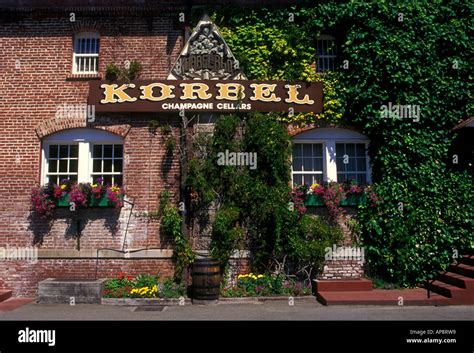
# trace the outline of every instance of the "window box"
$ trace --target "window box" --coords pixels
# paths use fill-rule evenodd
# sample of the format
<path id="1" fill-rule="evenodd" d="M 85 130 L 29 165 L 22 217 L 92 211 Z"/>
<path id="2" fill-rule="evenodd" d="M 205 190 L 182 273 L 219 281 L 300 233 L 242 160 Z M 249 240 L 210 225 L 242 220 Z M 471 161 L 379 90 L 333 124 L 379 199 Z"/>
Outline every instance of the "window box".
<path id="1" fill-rule="evenodd" d="M 362 193 L 363 194 L 350 194 L 346 196 L 346 199 L 341 200 L 340 205 L 343 206 L 357 206 L 363 204 L 365 204 L 367 200 L 367 198 L 366 194 Z"/>
<path id="2" fill-rule="evenodd" d="M 366 194 L 349 194 L 346 199 L 342 199 L 339 206 L 356 206 L 367 203 L 367 198 Z M 320 195 L 314 194 L 310 194 L 306 196 L 305 203 L 304 201 L 305 206 L 325 206 L 324 198 Z"/>
<path id="3" fill-rule="evenodd" d="M 314 194 L 310 194 L 306 196 L 305 205 L 306 206 L 325 206 L 325 204 L 324 200 L 321 195 Z"/>
<path id="4" fill-rule="evenodd" d="M 108 199 L 107 194 L 103 194 L 100 199 L 92 196 L 91 196 L 88 201 L 88 207 L 116 207 L 115 203 Z M 56 202 L 56 206 L 59 207 L 70 207 L 69 201 L 70 197 L 69 193 L 63 197 L 59 198 Z M 121 195 L 117 196 L 121 199 L 123 199 L 123 195 Z"/>

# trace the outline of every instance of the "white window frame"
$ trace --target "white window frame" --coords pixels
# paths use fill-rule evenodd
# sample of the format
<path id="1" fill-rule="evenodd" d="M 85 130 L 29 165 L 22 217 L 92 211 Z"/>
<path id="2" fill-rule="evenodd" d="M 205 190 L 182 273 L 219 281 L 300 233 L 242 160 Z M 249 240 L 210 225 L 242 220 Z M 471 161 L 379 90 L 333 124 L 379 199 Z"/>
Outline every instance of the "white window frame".
<path id="1" fill-rule="evenodd" d="M 316 50 L 318 50 L 319 44 L 319 42 L 323 42 L 332 41 L 336 47 L 336 50 L 334 55 L 321 54 L 317 52 L 316 53 L 316 70 L 318 73 L 322 73 L 330 71 L 334 71 L 336 69 L 335 65 L 335 61 L 337 57 L 337 49 L 336 38 L 333 36 L 325 34 L 321 34 L 317 39 Z M 324 70 L 320 70 L 320 66 L 318 65 L 319 61 L 319 59 L 327 60 L 328 67 L 330 66 L 329 63 L 333 63 L 332 68 L 326 68 L 325 66 Z"/>
<path id="2" fill-rule="evenodd" d="M 99 144 L 100 145 L 107 145 L 105 144 L 117 145 L 119 144 L 123 146 L 123 141 L 119 143 L 114 143 L 107 140 L 102 141 L 98 141 L 94 140 L 89 142 L 89 165 L 88 167 L 90 171 L 90 176 L 91 182 L 96 181 L 92 179 L 94 174 L 93 169 L 93 145 Z M 113 172 L 106 172 L 96 173 L 96 174 L 112 176 L 123 176 L 124 160 L 125 160 L 124 155 L 124 150 L 122 146 L 122 158 L 118 158 L 118 159 L 122 159 L 122 171 L 121 173 Z M 109 158 L 101 158 L 102 161 Z M 112 156 L 114 155 L 114 151 L 112 151 Z M 112 159 L 113 162 L 116 159 Z M 113 166 L 112 164 L 112 168 L 114 168 Z"/>
<path id="3" fill-rule="evenodd" d="M 49 146 L 56 144 L 72 144 L 76 143 L 79 145 L 78 150 L 78 168 L 77 179 L 78 183 L 92 183 L 92 144 L 120 144 L 124 145 L 123 139 L 119 136 L 103 130 L 82 128 L 76 128 L 62 131 L 43 138 L 41 157 L 42 157 L 41 172 L 41 184 L 43 185 L 47 183 Z M 122 166 L 122 175 L 124 175 L 125 163 L 123 162 Z M 125 160 L 125 145 L 123 148 L 123 161 Z"/>
<path id="4" fill-rule="evenodd" d="M 337 182 L 336 146 L 336 143 L 361 143 L 365 144 L 366 170 L 366 178 L 367 184 L 372 184 L 371 175 L 370 158 L 368 154 L 369 139 L 363 135 L 354 131 L 341 128 L 318 128 L 306 131 L 295 136 L 292 140 L 293 144 L 297 143 L 299 144 L 308 143 L 312 144 L 321 143 L 323 146 L 323 182 Z M 291 175 L 291 181 L 293 186 L 293 174 L 301 174 L 301 172 L 294 172 L 292 166 Z M 293 162 L 293 157 L 291 157 L 291 162 Z M 316 174 L 311 172 L 308 174 Z"/>
<path id="5" fill-rule="evenodd" d="M 98 74 L 99 64 L 100 40 L 100 35 L 96 32 L 78 32 L 73 37 L 73 71 L 72 69 L 73 74 Z M 80 39 L 87 39 L 96 41 L 96 45 L 97 53 L 77 53 L 76 51 L 78 47 L 77 44 Z M 77 58 L 82 58 L 89 59 L 89 70 L 78 71 Z M 90 70 L 91 66 L 91 63 L 95 63 L 94 67 L 98 70 Z"/>

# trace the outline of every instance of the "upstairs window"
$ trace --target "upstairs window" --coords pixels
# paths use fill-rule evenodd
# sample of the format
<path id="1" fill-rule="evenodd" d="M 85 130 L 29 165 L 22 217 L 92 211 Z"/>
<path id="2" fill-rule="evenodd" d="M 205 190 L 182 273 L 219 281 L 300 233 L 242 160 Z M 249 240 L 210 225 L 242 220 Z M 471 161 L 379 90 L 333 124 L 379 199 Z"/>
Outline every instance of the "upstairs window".
<path id="1" fill-rule="evenodd" d="M 317 60 L 317 72 L 333 71 L 335 68 L 335 60 L 337 56 L 337 51 L 336 42 L 334 37 L 329 35 L 320 35 L 317 40 L 317 54 L 316 52 Z"/>
<path id="2" fill-rule="evenodd" d="M 82 32 L 78 33 L 74 36 L 73 61 L 73 74 L 98 74 L 99 45 L 100 41 L 99 34 L 94 32 Z"/>

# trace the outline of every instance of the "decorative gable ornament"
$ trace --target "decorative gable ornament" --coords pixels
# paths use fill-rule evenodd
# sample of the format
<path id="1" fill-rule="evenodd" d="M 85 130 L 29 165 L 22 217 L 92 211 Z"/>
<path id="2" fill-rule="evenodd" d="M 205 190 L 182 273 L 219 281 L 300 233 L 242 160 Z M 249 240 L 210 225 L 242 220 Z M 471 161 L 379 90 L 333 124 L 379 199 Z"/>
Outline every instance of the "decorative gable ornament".
<path id="1" fill-rule="evenodd" d="M 236 59 L 216 26 L 207 15 L 204 15 L 195 28 L 173 66 L 168 76 L 168 80 L 246 80 L 245 76 L 241 71 L 238 60 Z"/>

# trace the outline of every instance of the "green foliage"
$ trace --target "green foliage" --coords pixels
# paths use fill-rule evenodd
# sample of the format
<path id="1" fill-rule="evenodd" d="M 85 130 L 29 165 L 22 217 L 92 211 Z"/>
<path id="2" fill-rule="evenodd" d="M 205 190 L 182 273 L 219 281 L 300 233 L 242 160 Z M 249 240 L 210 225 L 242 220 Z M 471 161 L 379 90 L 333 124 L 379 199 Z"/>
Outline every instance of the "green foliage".
<path id="1" fill-rule="evenodd" d="M 188 266 L 194 262 L 195 256 L 188 242 L 188 240 L 182 232 L 181 225 L 182 227 L 182 218 L 175 205 L 167 204 L 163 210 L 163 215 L 161 219 L 160 230 L 164 236 L 174 239 L 173 257 L 175 262 L 175 279 L 177 282 L 181 282 L 183 278 L 183 272 Z"/>
<path id="2" fill-rule="evenodd" d="M 315 273 L 321 270 L 325 255 L 325 249 L 339 243 L 343 238 L 343 234 L 340 228 L 329 224 L 319 217 L 308 215 L 300 215 L 295 211 L 287 213 L 287 217 L 283 225 L 282 233 L 286 235 L 281 240 L 281 251 L 276 258 L 281 259 L 286 255 L 290 266 L 297 272 L 306 271 L 307 280 L 314 277 Z"/>
<path id="3" fill-rule="evenodd" d="M 184 282 L 177 283 L 172 279 L 174 278 L 167 278 L 159 287 L 160 297 L 167 298 L 174 298 L 185 297 L 186 295 L 186 286 Z"/>
<path id="4" fill-rule="evenodd" d="M 105 288 L 103 296 L 107 298 L 175 298 L 184 297 L 186 294 L 186 287 L 184 283 L 176 283 L 173 278 L 166 278 L 161 284 L 159 280 L 160 275 L 140 274 L 135 277 L 120 275 L 119 277 L 110 279 L 105 282 Z"/>
<path id="5" fill-rule="evenodd" d="M 243 230 L 239 224 L 239 210 L 234 207 L 227 207 L 219 209 L 216 215 L 215 220 L 213 224 L 211 244 L 210 245 L 212 257 L 220 261 L 223 268 L 226 268 L 230 257 L 233 252 L 237 247 L 243 236 Z"/>
<path id="6" fill-rule="evenodd" d="M 129 63 L 128 67 L 125 66 L 121 68 L 114 63 L 108 64 L 106 67 L 105 79 L 109 81 L 131 81 L 139 78 L 142 68 L 140 62 L 134 60 Z"/>
<path id="7" fill-rule="evenodd" d="M 256 275 L 252 273 L 244 275 L 239 275 L 235 284 L 231 286 L 222 288 L 221 293 L 222 297 L 245 297 L 268 296 L 299 296 L 311 294 L 311 284 L 305 284 L 297 281 L 293 278 L 287 278 L 281 274 L 271 275 L 264 274 Z"/>
<path id="8" fill-rule="evenodd" d="M 320 119 L 330 122 L 338 121 L 360 129 L 371 141 L 372 180 L 376 183 L 375 191 L 385 202 L 375 206 L 360 206 L 362 246 L 369 248 L 367 258 L 372 269 L 386 280 L 399 285 L 410 286 L 429 278 L 450 263 L 452 248 L 461 249 L 473 240 L 472 178 L 446 171 L 446 159 L 451 140 L 451 129 L 459 120 L 473 115 L 472 92 L 472 75 L 470 34 L 472 27 L 471 11 L 464 1 L 454 0 L 447 3 L 440 0 L 430 1 L 369 2 L 361 1 L 341 2 L 331 0 L 315 2 L 311 7 L 292 6 L 287 8 L 248 10 L 228 7 L 215 12 L 214 19 L 249 79 L 299 79 L 312 81 L 319 79 L 311 69 L 317 36 L 321 33 L 333 33 L 339 39 L 337 73 L 324 76 L 324 116 L 298 115 L 291 117 L 277 116 L 281 121 L 306 123 Z M 244 174 L 235 184 L 226 184 L 228 200 L 238 200 L 239 206 L 258 215 L 251 230 L 254 248 L 263 250 L 263 259 L 279 244 L 284 216 L 284 192 L 277 188 L 272 191 L 263 184 L 250 182 Z M 381 106 L 389 104 L 418 105 L 422 111 L 419 121 L 403 118 L 385 118 L 380 114 Z M 242 187 L 243 193 L 232 192 L 233 185 Z M 273 241 L 261 235 L 273 233 Z M 266 169 L 267 176 L 279 168 Z M 345 59 L 348 66 L 345 70 L 341 65 Z M 294 15 L 294 22 L 289 21 L 290 12 Z M 403 203 L 403 212 L 399 211 L 399 202 Z"/>

